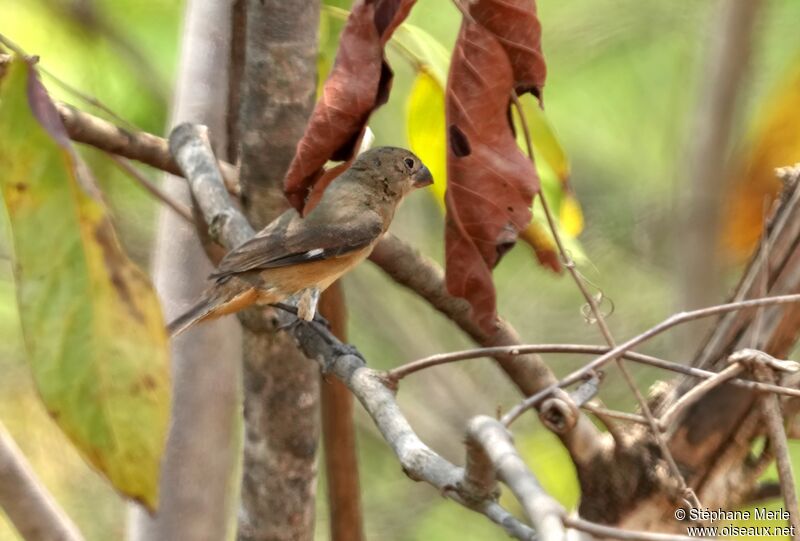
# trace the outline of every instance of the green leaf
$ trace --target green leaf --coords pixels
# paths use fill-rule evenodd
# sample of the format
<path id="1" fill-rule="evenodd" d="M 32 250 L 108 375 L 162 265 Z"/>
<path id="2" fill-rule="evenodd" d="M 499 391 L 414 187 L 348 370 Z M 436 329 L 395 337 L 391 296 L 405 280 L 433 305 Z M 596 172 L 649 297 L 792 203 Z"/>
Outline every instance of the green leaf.
<path id="1" fill-rule="evenodd" d="M 170 401 L 168 342 L 158 300 L 145 275 L 127 259 L 118 242 L 107 212 L 85 168 L 70 143 L 54 107 L 33 68 L 19 58 L 12 63 L 0 89 L 0 183 L 11 226 L 15 255 L 15 280 L 24 341 L 35 382 L 47 410 L 87 460 L 99 470 L 121 492 L 153 509 L 157 506 L 159 469 L 167 432 Z"/>

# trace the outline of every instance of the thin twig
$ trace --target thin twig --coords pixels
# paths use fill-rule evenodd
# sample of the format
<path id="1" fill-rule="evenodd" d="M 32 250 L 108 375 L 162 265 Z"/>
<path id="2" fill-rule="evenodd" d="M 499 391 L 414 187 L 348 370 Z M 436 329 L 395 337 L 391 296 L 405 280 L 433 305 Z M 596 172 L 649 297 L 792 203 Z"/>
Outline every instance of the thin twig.
<path id="1" fill-rule="evenodd" d="M 639 390 L 633 377 L 622 359 L 618 358 L 614 359 L 628 387 L 634 395 L 637 402 L 649 425 L 652 435 L 659 447 L 662 455 L 666 461 L 672 475 L 677 482 L 682 494 L 689 499 L 696 508 L 700 508 L 701 504 L 695 493 L 687 484 L 670 451 L 659 424 L 653 414 L 647 401 Z M 588 304 L 602 334 L 609 346 L 614 348 L 617 344 L 594 297 L 589 293 L 583 280 L 577 271 L 574 262 L 565 248 L 543 192 L 539 191 L 539 198 L 551 232 L 564 264 L 584 298 Z M 534 158 L 529 128 L 516 92 L 511 91 L 511 99 L 519 115 L 530 160 L 533 164 Z"/>
<path id="2" fill-rule="evenodd" d="M 710 390 L 739 375 L 743 371 L 743 366 L 737 362 L 726 368 L 715 376 L 694 387 L 688 392 L 679 398 L 665 413 L 661 415 L 660 420 L 662 427 L 668 427 L 677 419 L 680 414 L 707 394 Z"/>
<path id="3" fill-rule="evenodd" d="M 159 187 L 144 176 L 126 159 L 114 154 L 108 154 L 112 161 L 117 164 L 120 168 L 152 195 L 174 211 L 188 223 L 195 226 L 195 222 L 190 209 L 185 205 L 175 200 L 167 194 Z"/>
<path id="4" fill-rule="evenodd" d="M 789 294 L 757 299 L 752 299 L 717 305 L 700 309 L 674 314 L 646 331 L 634 337 L 566 376 L 557 383 L 546 388 L 527 398 L 504 415 L 502 421 L 507 427 L 525 411 L 538 404 L 556 389 L 567 386 L 582 380 L 589 374 L 596 371 L 613 359 L 634 347 L 678 325 L 691 321 L 739 310 L 756 308 L 760 306 L 791 304 L 800 302 L 800 294 Z"/>
<path id="5" fill-rule="evenodd" d="M 603 407 L 597 406 L 591 403 L 586 403 L 581 406 L 582 408 L 598 417 L 606 417 L 645 425 L 649 425 L 646 418 L 640 415 L 614 410 Z M 608 425 L 604 420 L 604 424 Z"/>
<path id="6" fill-rule="evenodd" d="M 599 345 L 565 344 L 522 344 L 522 345 L 476 348 L 434 355 L 399 366 L 387 372 L 386 378 L 396 383 L 407 376 L 428 368 L 460 361 L 479 358 L 487 358 L 498 355 L 519 355 L 531 353 L 596 354 L 600 355 L 608 352 L 611 348 Z M 696 378 L 707 379 L 716 377 L 719 373 L 684 365 L 652 356 L 625 350 L 620 356 L 632 361 Z M 728 383 L 739 387 L 766 392 L 771 392 L 800 398 L 800 390 L 778 385 L 774 385 L 742 379 L 732 379 Z"/>
<path id="7" fill-rule="evenodd" d="M 23 538 L 27 541 L 83 541 L 83 536 L 40 481 L 3 425 L 0 423 L 0 507 Z"/>
<path id="8" fill-rule="evenodd" d="M 135 130 L 136 128 L 132 123 L 123 118 L 102 102 L 97 98 L 87 94 L 66 82 L 48 70 L 39 62 L 37 69 L 48 77 L 59 86 L 68 92 L 72 94 L 89 105 L 104 112 L 116 121 L 130 128 Z M 22 57 L 28 59 L 32 58 L 17 44 L 1 33 L 0 34 L 0 42 L 13 52 Z"/>
<path id="9" fill-rule="evenodd" d="M 105 120 L 63 103 L 54 102 L 71 140 L 90 145 L 104 151 L 138 161 L 172 174 L 182 176 L 182 172 L 169 152 L 168 142 L 163 138 L 143 131 L 127 131 Z M 234 195 L 239 195 L 238 173 L 233 165 L 219 161 L 218 164 L 221 169 L 227 191 Z"/>
<path id="10" fill-rule="evenodd" d="M 769 281 L 770 235 L 768 234 L 769 204 L 769 199 L 765 197 L 762 214 L 762 229 L 763 233 L 758 255 L 760 263 L 762 276 L 759 295 L 763 297 L 768 295 L 769 287 Z M 763 346 L 759 343 L 759 339 L 763 331 L 765 307 L 760 307 L 756 312 L 754 320 L 750 347 L 754 349 L 761 349 Z"/>
<path id="11" fill-rule="evenodd" d="M 692 537 L 672 534 L 656 533 L 628 530 L 602 525 L 575 517 L 565 517 L 563 520 L 566 527 L 588 533 L 596 538 L 607 539 L 616 539 L 622 541 L 687 541 L 706 540 L 710 541 L 710 538 L 700 537 Z"/>
<path id="12" fill-rule="evenodd" d="M 773 394 L 765 394 L 761 399 L 761 406 L 763 410 L 770 440 L 770 446 L 775 455 L 781 490 L 789 517 L 789 522 L 792 526 L 792 539 L 796 541 L 800 538 L 800 512 L 798 508 L 798 500 L 788 443 L 784 425 L 784 419 L 779 398 Z M 761 362 L 759 357 L 753 357 L 752 367 L 755 375 L 759 380 L 769 383 L 774 383 L 776 378 L 772 368 Z"/>

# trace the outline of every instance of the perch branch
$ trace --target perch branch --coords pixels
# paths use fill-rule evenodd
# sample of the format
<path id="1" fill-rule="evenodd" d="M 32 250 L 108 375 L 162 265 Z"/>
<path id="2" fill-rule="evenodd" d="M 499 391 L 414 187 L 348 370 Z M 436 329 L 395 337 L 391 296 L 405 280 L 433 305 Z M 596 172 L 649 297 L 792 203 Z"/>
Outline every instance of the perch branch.
<path id="1" fill-rule="evenodd" d="M 441 267 L 409 245 L 391 234 L 385 234 L 369 258 L 396 282 L 406 287 L 424 299 L 433 307 L 451 320 L 480 345 L 491 348 L 507 346 L 513 350 L 521 345 L 520 337 L 511 325 L 499 318 L 494 334 L 488 335 L 472 320 L 468 303 L 463 299 L 451 296 L 447 291 Z M 510 354 L 505 350 L 496 349 L 492 355 L 495 360 L 525 396 L 530 396 L 545 388 L 556 386 L 555 377 L 550 369 L 537 355 Z M 585 415 L 581 414 L 572 429 L 560 436 L 565 447 L 578 467 L 589 462 L 601 449 L 601 433 Z"/>
<path id="2" fill-rule="evenodd" d="M 341 380 L 363 405 L 398 458 L 406 474 L 412 479 L 429 483 L 450 499 L 483 514 L 499 525 L 510 535 L 521 540 L 530 541 L 536 537 L 534 532 L 493 501 L 478 500 L 459 488 L 463 478 L 463 470 L 442 458 L 421 441 L 399 409 L 394 396 L 381 373 L 367 368 L 359 355 L 339 354 L 340 343 L 331 335 L 323 336 L 319 329 L 306 325 L 299 325 L 294 328 L 294 336 L 308 357 L 318 361 L 329 372 Z M 220 229 L 220 240 L 227 246 L 235 244 L 237 239 L 252 235 L 252 229 L 239 211 L 233 206 L 228 197 L 219 197 L 225 191 L 220 177 L 207 169 L 213 162 L 211 151 L 203 138 L 203 127 L 185 124 L 175 129 L 169 139 L 178 163 L 185 164 L 185 171 L 197 203 L 203 211 L 207 222 L 213 224 L 215 216 L 227 216 L 226 227 Z M 193 178 L 197 173 L 202 179 Z"/>
<path id="3" fill-rule="evenodd" d="M 470 421 L 467 431 L 467 447 L 474 454 L 477 448 L 485 454 L 487 459 L 495 468 L 498 479 L 508 486 L 522 506 L 542 541 L 561 541 L 565 536 L 562 518 L 565 514 L 563 507 L 547 494 L 527 467 L 512 443 L 511 435 L 505 427 L 494 419 L 484 416 L 477 416 Z"/>
<path id="4" fill-rule="evenodd" d="M 0 506 L 25 541 L 83 541 L 83 537 L 76 527 L 39 480 L 19 449 L 2 424 L 0 424 Z"/>
<path id="5" fill-rule="evenodd" d="M 169 137 L 169 145 L 177 163 L 188 180 L 193 195 L 206 221 L 211 238 L 230 249 L 253 237 L 254 231 L 245 217 L 230 202 L 230 198 L 224 186 L 222 177 L 208 139 L 207 127 L 194 124 L 185 123 L 174 128 Z"/>

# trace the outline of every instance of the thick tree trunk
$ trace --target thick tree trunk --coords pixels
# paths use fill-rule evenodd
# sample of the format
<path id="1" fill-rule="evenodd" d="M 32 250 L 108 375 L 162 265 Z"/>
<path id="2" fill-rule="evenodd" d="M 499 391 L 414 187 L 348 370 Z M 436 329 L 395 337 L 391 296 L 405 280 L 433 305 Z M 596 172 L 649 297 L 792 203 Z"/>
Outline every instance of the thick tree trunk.
<path id="1" fill-rule="evenodd" d="M 244 328 L 245 443 L 241 509 L 239 517 L 239 540 L 304 540 L 313 538 L 317 449 L 319 436 L 318 401 L 318 366 L 299 352 L 286 333 L 275 333 L 275 319 L 261 311 L 243 315 Z M 241 156 L 241 180 L 246 214 L 257 230 L 286 208 L 281 188 L 284 176 L 313 107 L 316 85 L 316 64 L 319 5 L 317 1 L 247 0 L 245 4 L 246 31 L 242 80 L 240 84 L 238 137 Z"/>
<path id="2" fill-rule="evenodd" d="M 233 317 L 197 326 L 175 339 L 172 344 L 172 363 L 174 387 L 173 419 L 162 469 L 160 507 L 157 515 L 151 517 L 139 509 L 133 513 L 129 533 L 133 541 L 167 540 L 218 541 L 225 539 L 232 516 L 232 501 L 237 492 L 233 475 L 240 447 L 240 386 L 241 347 L 239 324 Z M 172 124 L 188 121 L 208 124 L 218 150 L 225 149 L 227 97 L 226 72 L 230 39 L 230 2 L 216 0 L 189 0 L 187 4 L 181 56 L 172 120 Z M 194 301 L 206 286 L 206 278 L 212 268 L 194 230 L 168 209 L 164 209 L 160 216 L 153 269 L 155 282 L 168 320 L 174 317 Z M 184 178 L 168 177 L 164 189 L 175 199 L 191 203 Z"/>

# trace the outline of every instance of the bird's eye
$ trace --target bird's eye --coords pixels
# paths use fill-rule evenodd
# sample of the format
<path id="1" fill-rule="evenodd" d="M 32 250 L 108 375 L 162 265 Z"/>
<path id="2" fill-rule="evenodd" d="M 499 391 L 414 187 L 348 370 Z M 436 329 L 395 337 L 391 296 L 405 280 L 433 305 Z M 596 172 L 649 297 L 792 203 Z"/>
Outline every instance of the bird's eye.
<path id="1" fill-rule="evenodd" d="M 405 158 L 404 161 L 405 166 L 410 170 L 412 170 L 414 167 L 415 163 L 413 159 L 411 158 Z"/>

